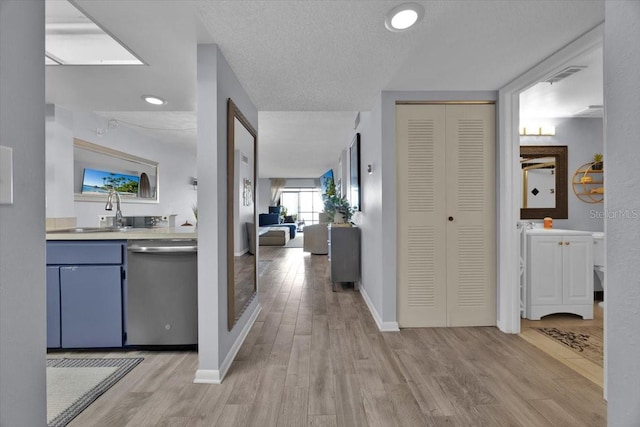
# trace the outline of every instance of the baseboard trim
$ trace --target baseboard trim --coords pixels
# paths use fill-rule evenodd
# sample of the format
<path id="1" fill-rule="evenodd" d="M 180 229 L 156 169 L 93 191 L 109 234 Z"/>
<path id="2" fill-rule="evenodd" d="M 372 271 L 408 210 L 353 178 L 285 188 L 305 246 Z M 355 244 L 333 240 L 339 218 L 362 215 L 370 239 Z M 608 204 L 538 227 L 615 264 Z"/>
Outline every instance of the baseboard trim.
<path id="1" fill-rule="evenodd" d="M 359 289 L 362 296 L 379 329 L 382 332 L 396 332 L 400 330 L 397 321 L 387 322 L 383 322 L 380 316 L 367 293 L 365 288 L 361 286 Z"/>
<path id="2" fill-rule="evenodd" d="M 246 324 L 221 365 L 219 370 L 214 370 L 200 369 L 196 371 L 195 377 L 193 382 L 196 383 L 221 384 L 229 369 L 234 359 L 255 322 L 262 308 L 259 303 L 256 307 L 249 320 Z"/>
<path id="3" fill-rule="evenodd" d="M 193 383 L 217 384 L 221 384 L 220 374 L 220 370 L 197 369 Z"/>

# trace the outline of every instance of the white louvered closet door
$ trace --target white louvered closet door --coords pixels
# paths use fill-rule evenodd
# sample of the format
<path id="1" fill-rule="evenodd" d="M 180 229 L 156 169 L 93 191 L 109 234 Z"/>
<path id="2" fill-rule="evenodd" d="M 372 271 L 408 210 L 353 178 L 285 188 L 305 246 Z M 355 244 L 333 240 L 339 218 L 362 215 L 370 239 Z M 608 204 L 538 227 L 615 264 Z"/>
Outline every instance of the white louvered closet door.
<path id="1" fill-rule="evenodd" d="M 441 250 L 446 244 L 446 215 L 445 196 L 446 192 L 445 169 L 445 109 L 438 105 L 398 105 L 396 126 L 397 132 L 397 181 L 398 225 L 397 229 L 398 253 L 398 322 L 401 327 L 446 326 L 446 269 L 442 268 L 446 263 L 446 253 Z"/>
<path id="2" fill-rule="evenodd" d="M 397 105 L 396 110 L 398 233 L 398 322 L 401 327 L 468 326 L 496 325 L 495 284 L 495 112 L 493 105 Z"/>
<path id="3" fill-rule="evenodd" d="M 447 105 L 446 109 L 447 181 L 447 215 L 454 218 L 447 225 L 447 326 L 494 326 L 496 322 L 496 292 L 495 265 L 496 261 L 495 164 L 495 105 Z"/>

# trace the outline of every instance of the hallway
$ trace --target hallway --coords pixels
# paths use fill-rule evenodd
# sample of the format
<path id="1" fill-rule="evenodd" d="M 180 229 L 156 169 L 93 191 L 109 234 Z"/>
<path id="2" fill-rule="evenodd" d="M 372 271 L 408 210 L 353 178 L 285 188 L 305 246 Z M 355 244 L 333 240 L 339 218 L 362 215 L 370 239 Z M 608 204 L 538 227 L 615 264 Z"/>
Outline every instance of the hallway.
<path id="1" fill-rule="evenodd" d="M 198 354 L 187 352 L 124 352 L 101 354 L 105 357 L 145 356 L 144 361 L 71 423 L 72 427 L 88 426 L 377 426 L 606 426 L 606 404 L 602 398 L 602 389 L 516 335 L 506 335 L 493 328 L 407 329 L 391 333 L 380 333 L 360 294 L 348 286 L 332 293 L 327 274 L 327 257 L 305 254 L 299 249 L 261 247 L 260 296 L 263 308 L 223 383 L 219 385 L 192 384 Z"/>

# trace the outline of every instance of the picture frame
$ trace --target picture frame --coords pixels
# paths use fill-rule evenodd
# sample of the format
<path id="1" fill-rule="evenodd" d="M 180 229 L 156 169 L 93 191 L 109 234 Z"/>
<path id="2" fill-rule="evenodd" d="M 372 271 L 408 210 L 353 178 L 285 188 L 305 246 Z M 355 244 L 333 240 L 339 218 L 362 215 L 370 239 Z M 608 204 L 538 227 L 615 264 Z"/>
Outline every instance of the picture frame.
<path id="1" fill-rule="evenodd" d="M 356 133 L 351 143 L 349 153 L 350 151 L 350 195 L 349 200 L 353 209 L 356 211 L 361 211 L 361 194 L 360 153 L 360 133 Z"/>

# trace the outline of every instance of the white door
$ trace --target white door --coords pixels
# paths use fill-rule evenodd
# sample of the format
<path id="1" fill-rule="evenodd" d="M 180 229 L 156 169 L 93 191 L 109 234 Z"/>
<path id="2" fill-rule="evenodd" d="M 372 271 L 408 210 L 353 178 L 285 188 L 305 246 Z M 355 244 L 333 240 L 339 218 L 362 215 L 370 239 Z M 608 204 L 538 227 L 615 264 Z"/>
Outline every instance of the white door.
<path id="1" fill-rule="evenodd" d="M 574 236 L 565 236 L 563 248 L 563 280 L 564 284 L 563 301 L 566 304 L 584 304 L 588 305 L 593 303 L 593 272 L 592 253 L 593 245 L 591 237 Z"/>
<path id="2" fill-rule="evenodd" d="M 558 305 L 563 304 L 563 236 L 530 236 L 528 252 L 529 254 L 529 265 L 527 266 L 529 277 L 530 305 Z"/>
<path id="3" fill-rule="evenodd" d="M 491 105 L 398 105 L 396 118 L 398 221 L 398 322 L 401 327 L 462 326 L 496 325 L 495 236 L 495 107 Z"/>
<path id="4" fill-rule="evenodd" d="M 398 322 L 401 327 L 446 326 L 446 268 L 446 254 L 444 250 L 446 242 L 446 222 L 445 116 L 446 110 L 440 105 L 398 105 L 396 113 L 397 147 L 398 258 L 398 299 L 399 303 Z"/>

